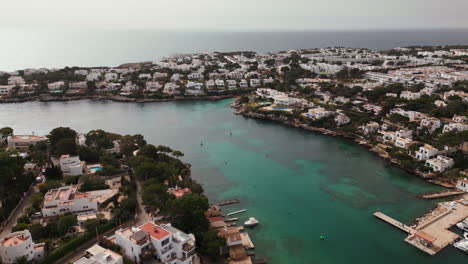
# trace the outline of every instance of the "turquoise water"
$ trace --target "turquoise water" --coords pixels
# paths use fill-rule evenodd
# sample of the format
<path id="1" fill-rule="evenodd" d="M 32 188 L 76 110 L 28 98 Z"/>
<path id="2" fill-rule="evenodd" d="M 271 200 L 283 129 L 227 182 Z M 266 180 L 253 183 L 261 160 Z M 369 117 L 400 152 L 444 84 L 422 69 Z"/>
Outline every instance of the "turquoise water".
<path id="1" fill-rule="evenodd" d="M 101 166 L 97 166 L 95 167 L 90 167 L 91 170 L 99 171 L 103 169 L 102 168 Z"/>
<path id="2" fill-rule="evenodd" d="M 256 247 L 257 255 L 268 258 L 271 263 L 319 263 L 324 264 L 363 263 L 466 263 L 467 256 L 450 246 L 433 258 L 403 242 L 405 234 L 374 218 L 371 214 L 377 209 L 408 224 L 434 205 L 436 201 L 426 201 L 416 198 L 417 194 L 440 189 L 383 162 L 371 154 L 365 148 L 348 141 L 284 126 L 272 122 L 250 119 L 234 115 L 229 107 L 230 100 L 215 102 L 175 102 L 146 104 L 84 101 L 52 103 L 42 103 L 38 102 L 0 105 L 0 126 L 12 126 L 17 133 L 30 133 L 43 134 L 58 126 L 69 126 L 83 132 L 99 128 L 114 132 L 126 134 L 141 133 L 150 143 L 168 145 L 185 153 L 184 159 L 192 164 L 193 177 L 200 181 L 211 201 L 232 198 L 240 198 L 242 203 L 223 208 L 225 213 L 246 208 L 246 212 L 236 215 L 241 218 L 239 224 L 252 216 L 261 222 L 249 232 Z M 319 238 L 322 233 L 327 237 L 324 241 Z"/>

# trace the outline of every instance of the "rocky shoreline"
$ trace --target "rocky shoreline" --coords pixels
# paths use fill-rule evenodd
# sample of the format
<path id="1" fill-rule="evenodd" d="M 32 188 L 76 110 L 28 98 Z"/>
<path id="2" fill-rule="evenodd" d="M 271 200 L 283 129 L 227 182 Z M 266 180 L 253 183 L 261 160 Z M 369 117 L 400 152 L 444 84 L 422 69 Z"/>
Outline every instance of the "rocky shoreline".
<path id="1" fill-rule="evenodd" d="M 272 114 L 265 114 L 249 112 L 245 111 L 241 104 L 235 102 L 231 105 L 235 110 L 236 114 L 251 118 L 267 120 L 278 122 L 284 125 L 297 128 L 332 136 L 334 137 L 338 137 L 353 141 L 358 144 L 364 146 L 372 153 L 384 160 L 399 167 L 400 168 L 409 173 L 417 176 L 433 184 L 447 188 L 454 188 L 456 184 L 444 181 L 433 174 L 425 174 L 417 170 L 413 170 L 402 166 L 398 160 L 391 157 L 386 151 L 379 147 L 373 145 L 367 140 L 353 133 L 349 133 L 333 131 L 323 128 L 314 127 L 301 123 L 296 120 L 290 120 L 285 117 L 278 117 Z"/>
<path id="2" fill-rule="evenodd" d="M 82 96 L 66 96 L 62 97 L 52 96 L 34 96 L 23 98 L 6 98 L 0 99 L 0 103 L 12 103 L 35 102 L 61 102 L 83 100 L 109 101 L 120 102 L 145 103 L 158 102 L 181 101 L 199 101 L 203 100 L 212 101 L 216 101 L 235 97 L 235 95 L 224 95 L 204 96 L 182 97 L 177 97 L 162 99 L 154 99 L 146 98 L 142 99 L 132 98 L 121 96 L 113 96 L 91 95 L 86 95 Z"/>

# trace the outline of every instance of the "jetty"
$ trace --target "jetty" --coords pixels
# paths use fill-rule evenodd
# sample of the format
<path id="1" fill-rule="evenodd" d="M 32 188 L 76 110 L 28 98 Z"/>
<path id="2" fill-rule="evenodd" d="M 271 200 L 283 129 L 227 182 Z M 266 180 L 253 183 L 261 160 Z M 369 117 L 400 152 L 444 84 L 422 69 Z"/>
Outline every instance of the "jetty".
<path id="1" fill-rule="evenodd" d="M 232 218 L 224 219 L 224 222 L 230 222 L 237 221 L 240 219 L 237 217 Z"/>
<path id="2" fill-rule="evenodd" d="M 242 245 L 247 249 L 253 249 L 255 248 L 254 245 L 251 240 L 248 233 L 247 232 L 244 232 L 240 233 L 240 234 L 242 241 Z"/>
<path id="3" fill-rule="evenodd" d="M 449 245 L 455 242 L 461 236 L 449 230 L 454 225 L 468 217 L 468 206 L 465 202 L 468 200 L 458 200 L 456 201 L 439 203 L 438 207 L 432 210 L 425 215 L 417 219 L 417 224 L 410 227 L 378 211 L 374 213 L 374 216 L 409 234 L 404 240 L 406 242 L 426 253 L 430 255 L 435 255 Z M 468 199 L 468 195 L 465 195 L 464 199 Z"/>
<path id="4" fill-rule="evenodd" d="M 421 197 L 428 200 L 433 199 L 435 199 L 449 197 L 463 194 L 464 192 L 465 191 L 457 190 L 449 190 L 451 191 L 446 191 L 442 192 L 427 194 L 421 196 Z"/>
<path id="5" fill-rule="evenodd" d="M 382 220 L 383 221 L 388 223 L 392 225 L 409 234 L 416 232 L 414 229 L 392 218 L 378 211 L 374 213 L 374 216 Z"/>
<path id="6" fill-rule="evenodd" d="M 232 204 L 240 203 L 240 200 L 238 199 L 229 199 L 231 200 L 226 200 L 218 202 L 211 203 L 213 204 L 211 205 L 222 206 Z"/>

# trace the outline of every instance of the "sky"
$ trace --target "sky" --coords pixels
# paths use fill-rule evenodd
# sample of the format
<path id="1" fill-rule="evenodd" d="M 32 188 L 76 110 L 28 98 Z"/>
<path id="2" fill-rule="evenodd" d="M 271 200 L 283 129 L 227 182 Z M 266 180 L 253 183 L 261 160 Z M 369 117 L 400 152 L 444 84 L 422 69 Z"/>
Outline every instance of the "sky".
<path id="1" fill-rule="evenodd" d="M 468 28 L 468 0 L 81 0 L 77 1 L 67 0 L 4 0 L 1 4 L 0 28 L 74 28 L 110 29 L 205 30 L 240 30 L 245 31 L 268 30 L 338 30 L 397 29 Z"/>

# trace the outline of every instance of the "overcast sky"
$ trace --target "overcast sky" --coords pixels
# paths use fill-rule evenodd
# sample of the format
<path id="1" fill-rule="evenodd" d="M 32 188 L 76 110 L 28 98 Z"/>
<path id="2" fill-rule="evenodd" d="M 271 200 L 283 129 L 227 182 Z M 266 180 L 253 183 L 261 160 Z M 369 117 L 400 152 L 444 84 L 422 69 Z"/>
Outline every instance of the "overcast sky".
<path id="1" fill-rule="evenodd" d="M 77 0 L 6 0 L 1 3 L 0 28 L 69 27 L 114 29 L 124 28 L 135 29 L 160 29 L 237 30 L 310 30 L 351 29 L 452 28 L 468 28 L 468 0 Z"/>

